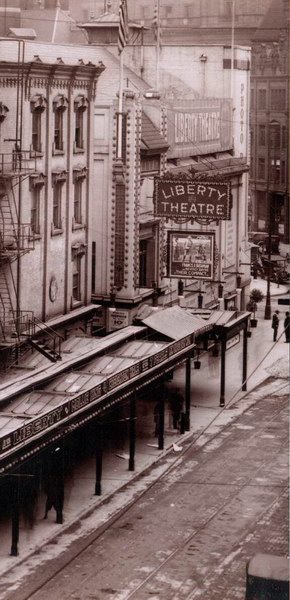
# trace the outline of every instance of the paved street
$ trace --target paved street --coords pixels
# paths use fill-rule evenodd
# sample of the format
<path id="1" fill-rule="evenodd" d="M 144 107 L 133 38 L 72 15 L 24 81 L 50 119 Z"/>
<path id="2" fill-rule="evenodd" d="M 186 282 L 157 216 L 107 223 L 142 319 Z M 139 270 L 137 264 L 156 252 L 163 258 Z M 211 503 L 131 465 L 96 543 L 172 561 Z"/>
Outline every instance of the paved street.
<path id="1" fill-rule="evenodd" d="M 55 562 L 43 564 L 40 570 L 33 571 L 25 584 L 6 598 L 17 600 L 32 598 L 36 600 L 67 599 L 105 599 L 124 600 L 128 598 L 170 600 L 179 600 L 200 597 L 204 600 L 228 600 L 244 598 L 246 561 L 258 551 L 286 555 L 288 548 L 287 502 L 288 426 L 288 402 L 286 380 L 277 380 L 261 386 L 255 393 L 257 402 L 235 421 L 224 428 L 220 434 L 198 451 L 193 443 L 186 454 L 176 461 L 174 466 L 107 530 L 74 559 L 55 577 L 50 577 L 57 567 Z M 32 595 L 32 591 L 46 579 L 50 579 L 48 584 Z"/>

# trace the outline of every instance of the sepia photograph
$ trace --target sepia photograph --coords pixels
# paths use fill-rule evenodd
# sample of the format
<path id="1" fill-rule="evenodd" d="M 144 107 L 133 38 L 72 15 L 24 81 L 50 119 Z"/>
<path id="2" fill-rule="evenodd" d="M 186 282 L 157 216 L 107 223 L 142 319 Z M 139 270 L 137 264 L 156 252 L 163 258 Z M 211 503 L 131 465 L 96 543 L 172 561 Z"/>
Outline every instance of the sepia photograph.
<path id="1" fill-rule="evenodd" d="M 0 600 L 289 600 L 289 344 L 290 340 L 289 95 L 289 0 L 0 0 Z"/>

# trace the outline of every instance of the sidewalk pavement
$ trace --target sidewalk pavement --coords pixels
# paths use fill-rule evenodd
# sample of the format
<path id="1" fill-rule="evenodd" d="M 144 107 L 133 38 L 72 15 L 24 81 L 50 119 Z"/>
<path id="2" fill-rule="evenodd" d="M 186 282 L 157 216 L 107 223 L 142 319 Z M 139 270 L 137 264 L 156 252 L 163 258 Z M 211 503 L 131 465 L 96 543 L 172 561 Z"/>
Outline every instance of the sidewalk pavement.
<path id="1" fill-rule="evenodd" d="M 45 497 L 40 498 L 38 503 L 35 526 L 30 530 L 21 522 L 18 558 L 9 556 L 11 541 L 11 524 L 0 524 L 0 576 L 14 579 L 16 573 L 20 575 L 38 560 L 43 561 L 49 556 L 56 556 L 67 548 L 75 537 L 82 536 L 104 524 L 114 514 L 126 506 L 130 500 L 150 486 L 174 461 L 183 447 L 193 439 L 198 448 L 217 435 L 227 424 L 235 419 L 257 401 L 261 392 L 253 390 L 269 377 L 279 377 L 279 380 L 273 380 L 273 391 L 279 386 L 287 389 L 285 380 L 281 385 L 281 379 L 287 379 L 288 373 L 289 345 L 284 343 L 284 335 L 280 324 L 277 342 L 273 344 L 271 322 L 262 319 L 264 302 L 259 308 L 258 327 L 252 330 L 252 336 L 248 341 L 248 392 L 241 392 L 242 366 L 242 341 L 227 352 L 226 359 L 226 409 L 219 408 L 219 384 L 220 358 L 204 353 L 201 357 L 202 364 L 200 370 L 194 370 L 192 364 L 191 391 L 191 431 L 183 435 L 172 429 L 171 416 L 166 406 L 165 419 L 165 447 L 163 451 L 158 450 L 157 440 L 154 434 L 153 405 L 148 414 L 144 414 L 144 406 L 140 405 L 137 418 L 142 418 L 146 424 L 143 437 L 137 435 L 135 461 L 136 465 L 135 472 L 128 471 L 128 447 L 114 448 L 104 453 L 102 485 L 103 496 L 94 496 L 95 474 L 95 462 L 93 458 L 82 463 L 75 469 L 72 477 L 65 482 L 64 525 L 56 525 L 54 510 L 50 512 L 47 520 L 43 520 Z M 178 386 L 183 392 L 185 381 L 184 366 L 174 372 L 173 386 Z M 274 301 L 273 311 L 276 305 Z"/>

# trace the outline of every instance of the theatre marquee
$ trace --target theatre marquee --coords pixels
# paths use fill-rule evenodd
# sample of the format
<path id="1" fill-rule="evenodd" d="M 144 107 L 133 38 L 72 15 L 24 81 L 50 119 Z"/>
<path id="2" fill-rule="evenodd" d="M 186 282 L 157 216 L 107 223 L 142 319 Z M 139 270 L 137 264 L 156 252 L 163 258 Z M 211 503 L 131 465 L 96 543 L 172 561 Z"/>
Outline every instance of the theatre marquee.
<path id="1" fill-rule="evenodd" d="M 171 179 L 155 178 L 154 183 L 154 212 L 155 216 L 171 219 L 176 222 L 194 220 L 213 221 L 230 220 L 231 216 L 231 191 L 230 182 L 210 181 L 197 181 L 182 179 Z"/>

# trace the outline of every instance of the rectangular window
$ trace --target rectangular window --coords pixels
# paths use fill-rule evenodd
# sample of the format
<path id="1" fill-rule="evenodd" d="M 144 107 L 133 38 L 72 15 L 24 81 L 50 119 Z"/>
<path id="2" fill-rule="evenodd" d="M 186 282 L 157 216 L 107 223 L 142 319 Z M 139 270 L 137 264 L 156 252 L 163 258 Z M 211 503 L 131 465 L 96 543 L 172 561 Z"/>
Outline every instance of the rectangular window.
<path id="1" fill-rule="evenodd" d="M 82 109 L 78 109 L 75 113 L 75 147 L 78 149 L 84 149 L 83 128 L 84 112 Z"/>
<path id="2" fill-rule="evenodd" d="M 269 134 L 270 140 L 270 148 L 275 149 L 280 149 L 281 136 L 280 135 L 280 124 L 276 123 L 278 124 L 270 124 L 270 136 Z"/>
<path id="3" fill-rule="evenodd" d="M 54 144 L 54 149 L 60 151 L 64 150 L 63 149 L 63 110 L 61 109 L 57 109 L 56 108 L 55 113 Z"/>
<path id="4" fill-rule="evenodd" d="M 82 202 L 83 182 L 83 178 L 80 178 L 75 181 L 74 186 L 74 222 L 80 224 L 82 223 Z"/>
<path id="5" fill-rule="evenodd" d="M 92 242 L 92 266 L 91 264 L 92 271 L 91 290 L 93 294 L 95 292 L 96 284 L 96 242 Z"/>
<path id="6" fill-rule="evenodd" d="M 53 189 L 53 219 L 52 217 L 53 225 L 54 229 L 61 229 L 62 227 L 62 217 L 61 213 L 62 203 L 62 194 L 63 182 L 55 182 Z"/>
<path id="7" fill-rule="evenodd" d="M 32 113 L 32 149 L 36 152 L 41 152 L 41 120 L 42 110 L 36 108 Z"/>
<path id="8" fill-rule="evenodd" d="M 266 89 L 259 89 L 258 92 L 258 109 L 262 110 L 266 110 L 267 102 Z"/>
<path id="9" fill-rule="evenodd" d="M 286 107 L 286 90 L 282 88 L 279 88 L 275 89 L 271 89 L 270 96 L 270 105 L 272 110 L 279 110 L 284 111 Z"/>
<path id="10" fill-rule="evenodd" d="M 286 126 L 282 126 L 282 147 L 283 149 L 287 147 L 287 130 Z"/>
<path id="11" fill-rule="evenodd" d="M 81 279 L 81 257 L 79 256 L 75 256 L 73 262 L 73 269 L 72 290 L 72 296 L 74 301 L 80 301 L 81 299 L 81 285 L 80 287 Z"/>
<path id="12" fill-rule="evenodd" d="M 258 134 L 258 142 L 259 146 L 263 146 L 262 147 L 266 146 L 266 126 L 264 125 L 259 125 Z"/>
<path id="13" fill-rule="evenodd" d="M 258 160 L 258 179 L 264 180 L 265 178 L 265 158 L 261 157 L 259 157 Z"/>
<path id="14" fill-rule="evenodd" d="M 40 232 L 40 193 L 41 187 L 39 186 L 35 186 L 32 191 L 31 194 L 31 230 L 33 234 L 39 234 Z"/>
<path id="15" fill-rule="evenodd" d="M 285 184 L 286 180 L 286 173 L 285 162 L 283 159 L 281 162 L 281 184 Z"/>
<path id="16" fill-rule="evenodd" d="M 280 183 L 280 159 L 271 159 L 270 166 L 270 181 L 274 183 Z"/>

